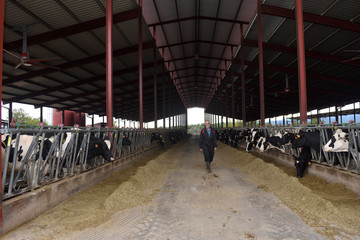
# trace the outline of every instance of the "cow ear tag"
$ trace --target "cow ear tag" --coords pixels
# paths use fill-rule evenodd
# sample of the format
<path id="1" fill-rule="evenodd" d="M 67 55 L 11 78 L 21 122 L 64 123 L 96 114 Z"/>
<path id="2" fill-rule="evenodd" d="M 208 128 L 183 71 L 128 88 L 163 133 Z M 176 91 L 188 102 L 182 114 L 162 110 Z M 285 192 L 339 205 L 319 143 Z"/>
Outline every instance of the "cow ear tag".
<path id="1" fill-rule="evenodd" d="M 98 144 L 95 144 L 95 147 L 98 148 L 99 147 Z"/>
<path id="2" fill-rule="evenodd" d="M 308 162 L 308 165 L 311 165 L 311 162 Z"/>
<path id="3" fill-rule="evenodd" d="M 300 138 L 300 135 L 298 133 L 296 136 L 296 139 Z"/>
<path id="4" fill-rule="evenodd" d="M 335 126 L 334 129 L 335 130 L 337 130 L 339 128 Z"/>

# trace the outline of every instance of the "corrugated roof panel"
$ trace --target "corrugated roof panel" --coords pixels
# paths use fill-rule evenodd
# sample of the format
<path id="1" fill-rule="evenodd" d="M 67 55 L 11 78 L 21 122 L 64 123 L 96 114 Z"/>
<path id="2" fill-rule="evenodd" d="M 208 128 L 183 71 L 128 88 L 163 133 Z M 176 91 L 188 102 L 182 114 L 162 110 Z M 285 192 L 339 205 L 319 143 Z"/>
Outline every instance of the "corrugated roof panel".
<path id="1" fill-rule="evenodd" d="M 316 51 L 318 43 L 325 39 L 335 31 L 334 28 L 322 25 L 317 25 L 313 24 L 305 33 L 305 45 L 306 49 L 310 49 L 314 51 Z"/>
<path id="2" fill-rule="evenodd" d="M 164 25 L 164 30 L 167 36 L 167 38 L 168 44 L 177 43 L 179 43 L 181 40 L 179 28 L 178 24 L 166 24 L 168 25 Z"/>
<path id="3" fill-rule="evenodd" d="M 105 12 L 99 6 L 96 2 L 97 1 L 86 1 L 86 3 L 83 1 L 79 1 L 63 0 L 61 1 L 75 16 L 82 22 L 84 22 L 93 19 L 103 17 L 105 17 Z"/>
<path id="4" fill-rule="evenodd" d="M 4 19 L 6 24 L 11 26 L 12 27 L 22 28 L 25 25 L 31 24 L 35 24 L 38 21 L 28 14 L 22 11 L 19 7 L 10 2 L 8 0 L 5 6 L 5 17 Z M 29 27 L 28 32 L 31 34 L 35 27 L 39 28 L 38 27 L 42 24 L 39 24 L 35 25 L 31 26 L 33 27 Z M 48 29 L 43 26 L 41 26 L 43 31 L 48 31 L 46 30 Z M 20 35 L 18 39 L 19 39 L 23 38 Z M 28 0 L 26 1 L 29 2 Z"/>
<path id="5" fill-rule="evenodd" d="M 286 8 L 290 9 L 294 7 L 294 1 L 284 0 L 265 0 L 265 5 L 277 6 L 278 7 Z"/>
<path id="6" fill-rule="evenodd" d="M 211 41 L 214 33 L 215 25 L 215 21 L 204 20 L 200 20 L 199 23 L 199 38 L 200 40 L 204 40 Z M 217 26 L 217 30 L 218 28 L 220 26 Z M 218 34 L 218 33 L 219 32 L 215 33 Z"/>
<path id="7" fill-rule="evenodd" d="M 332 52 L 344 47 L 347 44 L 351 42 L 355 39 L 359 39 L 360 37 L 360 33 L 353 32 L 342 30 L 340 30 L 334 34 L 328 39 L 321 44 L 315 49 L 319 52 L 326 53 L 332 53 Z"/>
<path id="8" fill-rule="evenodd" d="M 221 22 L 217 22 L 216 27 L 214 41 L 223 43 L 227 43 L 230 33 L 230 32 L 232 29 L 232 25 L 231 23 Z M 207 37 L 210 38 L 210 36 Z"/>
<path id="9" fill-rule="evenodd" d="M 296 37 L 296 28 L 295 21 L 291 19 L 286 19 L 278 28 L 276 33 L 272 35 L 272 36 L 269 41 L 269 43 L 272 43 L 281 45 L 285 45 L 285 46 Z M 288 34 L 278 34 L 281 32 L 285 32 Z M 257 37 L 256 40 L 257 42 Z"/>
<path id="10" fill-rule="evenodd" d="M 185 21 L 180 23 L 182 34 L 183 41 L 194 41 L 195 39 L 196 34 L 196 30 L 195 26 L 194 21 Z"/>
<path id="11" fill-rule="evenodd" d="M 178 2 L 178 7 L 179 17 L 182 18 L 191 17 L 196 15 L 195 10 L 196 6 L 196 2 L 192 0 L 181 0 L 181 2 Z"/>
<path id="12" fill-rule="evenodd" d="M 223 57 L 222 54 L 224 51 L 225 46 L 219 45 L 213 45 L 211 50 L 211 54 L 209 51 L 210 56 L 215 58 L 219 57 L 217 58 L 221 58 Z"/>
<path id="13" fill-rule="evenodd" d="M 191 44 L 186 44 L 185 49 L 185 56 L 193 56 L 195 55 L 195 51 L 196 45 L 195 43 Z"/>
<path id="14" fill-rule="evenodd" d="M 75 46 L 68 41 L 64 39 L 58 39 L 56 40 L 46 42 L 46 46 L 52 49 L 57 52 L 61 53 L 62 57 L 63 55 L 65 59 L 72 60 L 83 59 L 81 58 L 89 57 L 85 54 Z"/>
<path id="15" fill-rule="evenodd" d="M 138 21 L 137 19 L 133 19 L 128 21 L 122 22 L 117 24 L 124 33 L 127 39 L 130 41 L 131 45 L 137 45 L 138 43 L 138 30 L 137 32 L 138 26 Z M 143 26 L 143 33 L 142 38 L 143 42 L 149 41 L 149 36 L 147 36 L 145 29 L 146 26 Z"/>
<path id="16" fill-rule="evenodd" d="M 198 54 L 200 55 L 198 56 L 210 56 L 211 52 L 210 53 L 211 49 L 211 44 L 200 44 L 199 49 L 197 50 L 199 50 Z"/>
<path id="17" fill-rule="evenodd" d="M 239 8 L 239 4 L 242 2 L 238 0 L 227 0 L 223 1 L 220 1 L 220 5 L 219 16 L 217 17 L 227 19 L 231 19 L 235 20 L 237 16 L 237 12 Z"/>
<path id="18" fill-rule="evenodd" d="M 173 20 L 177 19 L 176 6 L 174 1 L 161 1 L 161 6 L 155 0 L 156 5 L 159 15 L 160 21 L 166 21 Z"/>
<path id="19" fill-rule="evenodd" d="M 21 1 L 21 5 L 22 5 L 29 11 L 45 22 L 53 28 L 59 28 L 75 24 L 76 22 L 66 11 L 55 2 L 51 1 L 39 1 L 23 0 L 25 1 Z M 36 19 L 34 19 L 35 22 L 39 21 Z M 48 29 L 51 30 L 53 29 Z"/>
<path id="20" fill-rule="evenodd" d="M 68 37 L 71 41 L 76 42 L 74 43 L 82 42 L 82 43 L 80 46 L 83 50 L 92 55 L 96 55 L 104 52 L 105 50 L 105 42 L 101 42 L 97 39 L 94 38 L 90 32 L 83 32 L 81 33 L 72 35 Z M 87 39 L 87 41 L 82 41 L 83 39 Z"/>
<path id="21" fill-rule="evenodd" d="M 303 10 L 304 12 L 311 13 L 319 15 L 323 13 L 324 12 L 326 12 L 333 2 L 334 1 L 324 0 L 319 0 L 315 1 L 305 0 L 307 1 L 303 1 Z"/>
<path id="22" fill-rule="evenodd" d="M 184 57 L 184 51 L 183 51 L 185 47 L 182 46 L 184 45 L 176 45 L 178 46 L 174 46 L 170 48 L 172 53 L 172 57 L 175 59 L 181 58 Z"/>
<path id="23" fill-rule="evenodd" d="M 356 16 L 359 21 L 360 4 L 358 0 L 348 0 L 346 1 L 339 1 L 324 15 L 327 16 L 345 20 L 350 20 Z"/>
<path id="24" fill-rule="evenodd" d="M 112 1 L 113 3 L 113 7 L 112 5 L 113 11 L 113 13 L 117 13 L 127 11 L 133 9 L 137 7 L 133 1 L 129 0 L 122 0 L 120 1 Z M 106 0 L 101 0 L 99 1 L 102 5 L 102 8 L 106 9 Z M 72 0 L 68 0 L 70 1 Z"/>
<path id="25" fill-rule="evenodd" d="M 237 24 L 235 24 L 232 30 L 229 40 L 229 44 L 233 44 L 238 46 L 240 45 L 241 37 L 240 30 L 240 26 Z"/>
<path id="26" fill-rule="evenodd" d="M 216 17 L 216 16 L 218 9 L 219 1 L 221 0 L 207 0 L 205 1 L 199 1 L 200 3 L 200 16 Z"/>

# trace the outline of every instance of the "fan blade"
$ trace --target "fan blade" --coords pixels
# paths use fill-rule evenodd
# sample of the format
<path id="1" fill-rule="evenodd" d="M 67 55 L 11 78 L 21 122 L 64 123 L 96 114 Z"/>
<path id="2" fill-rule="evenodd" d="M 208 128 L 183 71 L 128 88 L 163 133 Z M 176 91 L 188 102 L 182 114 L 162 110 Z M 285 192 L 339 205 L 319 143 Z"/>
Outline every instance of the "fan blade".
<path id="1" fill-rule="evenodd" d="M 29 59 L 29 60 L 28 62 L 32 64 L 33 63 L 42 62 L 46 62 L 56 60 L 63 59 L 59 57 L 55 58 L 51 58 L 43 59 Z"/>
<path id="2" fill-rule="evenodd" d="M 60 70 L 60 68 L 53 66 L 40 63 L 37 63 L 31 62 L 32 65 L 39 66 L 47 68 L 53 68 L 59 70 Z"/>
<path id="3" fill-rule="evenodd" d="M 22 60 L 21 56 L 19 56 L 5 49 L 3 49 L 3 51 L 18 59 L 21 60 Z"/>
<path id="4" fill-rule="evenodd" d="M 18 69 L 21 65 L 23 65 L 24 62 L 22 61 L 14 67 L 16 68 L 14 69 Z"/>

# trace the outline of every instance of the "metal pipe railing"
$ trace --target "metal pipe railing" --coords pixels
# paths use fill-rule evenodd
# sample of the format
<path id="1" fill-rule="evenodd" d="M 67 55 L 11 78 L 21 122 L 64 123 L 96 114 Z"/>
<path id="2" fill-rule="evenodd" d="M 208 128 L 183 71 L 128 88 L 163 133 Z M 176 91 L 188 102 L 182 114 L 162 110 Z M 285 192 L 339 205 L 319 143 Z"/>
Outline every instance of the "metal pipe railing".
<path id="1" fill-rule="evenodd" d="M 68 177 L 78 174 L 106 163 L 103 157 L 99 156 L 88 162 L 88 152 L 91 135 L 101 139 L 108 139 L 111 144 L 111 150 L 112 156 L 116 159 L 126 156 L 142 148 L 142 143 L 145 148 L 156 142 L 151 143 L 151 133 L 155 129 L 145 129 L 141 131 L 137 129 L 126 129 L 110 128 L 102 129 L 98 128 L 58 127 L 42 127 L 28 128 L 24 129 L 18 128 L 5 128 L 0 130 L 2 134 L 2 153 L 3 157 L 2 162 L 3 169 L 2 174 L 2 200 L 7 199 Z M 166 129 L 157 129 L 156 131 L 162 134 L 165 139 L 169 139 L 169 132 L 174 130 Z M 128 137 L 131 142 L 131 146 L 123 146 L 123 136 Z M 83 136 L 81 142 L 79 135 Z M 24 144 L 25 140 L 29 141 Z"/>

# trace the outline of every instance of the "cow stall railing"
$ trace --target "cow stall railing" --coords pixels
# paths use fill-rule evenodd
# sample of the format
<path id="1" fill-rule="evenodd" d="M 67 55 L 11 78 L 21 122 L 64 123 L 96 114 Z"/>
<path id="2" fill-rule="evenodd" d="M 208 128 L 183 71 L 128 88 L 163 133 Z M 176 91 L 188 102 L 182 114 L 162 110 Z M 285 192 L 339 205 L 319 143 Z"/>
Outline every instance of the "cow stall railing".
<path id="1" fill-rule="evenodd" d="M 41 127 L 33 129 L 29 129 L 11 128 L 1 129 L 2 137 L 2 200 L 8 199 L 62 179 L 67 178 L 102 165 L 107 162 L 102 156 L 95 157 L 91 162 L 87 162 L 90 137 L 93 136 L 102 139 L 109 139 L 112 156 L 116 159 L 129 155 L 143 147 L 147 147 L 156 143 L 151 143 L 151 130 L 146 130 L 142 131 L 135 129 L 119 129 L 115 128 L 107 129 L 92 128 Z M 168 136 L 169 129 L 157 130 L 165 136 Z M 127 136 L 132 145 L 122 145 L 123 141 Z"/>
<path id="2" fill-rule="evenodd" d="M 266 137 L 273 136 L 277 133 L 281 133 L 283 135 L 287 132 L 297 134 L 300 130 L 303 131 L 312 132 L 319 131 L 320 135 L 320 145 L 319 149 L 315 149 L 311 148 L 312 162 L 336 168 L 353 173 L 360 174 L 360 152 L 359 154 L 360 139 L 359 135 L 360 131 L 360 124 L 348 124 L 346 125 L 302 125 L 294 127 L 295 126 L 276 126 L 258 127 L 257 129 L 263 132 Z M 339 152 L 329 152 L 324 150 L 323 148 L 330 140 L 338 128 L 347 133 L 349 143 L 347 150 Z M 300 148 L 292 148 L 292 144 L 285 144 L 283 153 L 289 155 L 299 156 Z M 235 130 L 241 131 L 249 130 L 246 128 L 235 128 Z M 227 129 L 218 129 L 218 131 L 225 130 Z"/>

